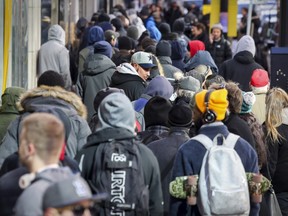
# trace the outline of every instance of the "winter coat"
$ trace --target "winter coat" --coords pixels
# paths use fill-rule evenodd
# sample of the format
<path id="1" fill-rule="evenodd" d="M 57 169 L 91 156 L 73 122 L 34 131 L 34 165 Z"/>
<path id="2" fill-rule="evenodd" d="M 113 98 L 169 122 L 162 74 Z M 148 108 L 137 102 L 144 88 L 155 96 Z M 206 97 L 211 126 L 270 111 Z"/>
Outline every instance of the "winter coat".
<path id="1" fill-rule="evenodd" d="M 266 115 L 266 102 L 265 104 L 266 97 L 266 93 L 257 93 L 253 91 L 254 95 L 255 93 L 256 100 L 252 107 L 252 113 L 255 114 L 256 117 L 259 123 L 261 124 L 265 121 Z"/>
<path id="2" fill-rule="evenodd" d="M 161 32 L 160 32 L 156 26 L 155 20 L 154 20 L 153 16 L 151 16 L 147 18 L 144 22 L 146 29 L 149 31 L 150 35 L 151 38 L 157 40 L 155 41 L 159 42 L 162 36 Z"/>
<path id="3" fill-rule="evenodd" d="M 34 182 L 29 186 L 25 189 L 18 199 L 16 203 L 15 208 L 16 216 L 40 216 L 45 215 L 42 213 L 44 213 L 42 208 L 43 198 L 45 192 L 48 187 L 55 182 L 63 180 L 71 177 L 73 174 L 69 168 L 50 168 L 36 174 L 36 176 Z"/>
<path id="4" fill-rule="evenodd" d="M 87 112 L 85 107 L 80 98 L 75 94 L 58 87 L 41 86 L 37 88 L 32 89 L 23 94 L 20 99 L 20 109 L 25 113 L 29 113 L 42 107 L 49 108 L 49 107 L 54 108 L 58 107 L 64 111 L 70 119 L 71 123 L 71 131 L 69 135 L 66 147 L 66 151 L 67 155 L 73 158 L 78 150 L 80 150 L 85 143 L 87 137 L 91 132 L 91 131 L 86 120 Z M 0 166 L 2 166 L 4 159 L 10 155 L 18 150 L 19 133 L 21 118 L 19 115 L 9 126 L 5 138 L 4 138 L 0 147 Z"/>
<path id="5" fill-rule="evenodd" d="M 251 36 L 246 35 L 241 38 L 236 46 L 235 55 L 234 53 L 233 59 L 228 60 L 223 63 L 220 70 L 219 75 L 223 76 L 226 81 L 230 80 L 236 82 L 240 84 L 239 87 L 244 91 L 250 91 L 250 89 L 249 85 L 253 71 L 256 69 L 263 69 L 263 67 L 257 63 L 255 62 L 254 58 L 256 50 L 255 44 L 253 38 L 249 37 Z"/>
<path id="6" fill-rule="evenodd" d="M 255 149 L 255 141 L 252 133 L 248 124 L 242 119 L 237 115 L 239 114 L 230 113 L 228 119 L 227 119 L 223 121 L 224 123 L 227 127 L 229 131 L 230 132 L 235 134 L 238 135 L 245 140 Z"/>
<path id="7" fill-rule="evenodd" d="M 84 68 L 85 68 L 83 72 L 79 74 L 79 78 L 77 82 L 77 87 L 79 96 L 83 99 L 83 103 L 87 106 L 88 116 L 87 121 L 89 122 L 95 112 L 94 107 L 94 99 L 96 95 L 100 90 L 109 86 L 111 81 L 111 78 L 116 69 L 115 65 L 107 56 L 100 54 L 93 54 L 88 57 L 85 64 Z"/>
<path id="8" fill-rule="evenodd" d="M 39 51 L 38 58 L 38 65 L 39 73 L 40 75 L 45 72 L 49 70 L 51 70 L 57 72 L 61 74 L 65 82 L 65 87 L 66 89 L 70 89 L 72 84 L 70 72 L 69 52 L 65 46 L 65 32 L 60 25 L 54 25 L 50 27 L 48 35 L 48 42 L 42 45 Z"/>
<path id="9" fill-rule="evenodd" d="M 279 142 L 276 142 L 272 141 L 272 139 L 268 137 L 266 139 L 266 143 L 268 150 L 268 165 L 269 171 L 272 181 L 273 187 L 274 189 L 276 194 L 285 192 L 288 193 L 288 184 L 287 186 L 288 178 L 287 172 L 288 166 L 288 156 L 287 158 L 288 152 L 288 110 L 287 108 L 283 110 L 282 111 L 282 123 L 278 128 L 277 126 L 277 130 L 281 137 L 280 136 Z M 264 126 L 264 131 L 267 137 L 267 131 L 267 130 Z M 268 173 L 262 173 L 267 177 L 268 177 Z"/>
<path id="10" fill-rule="evenodd" d="M 18 87 L 8 87 L 10 88 L 6 88 L 3 95 L 2 96 L 2 105 L 0 109 L 0 120 L 1 118 L 0 125 L 0 143 L 7 131 L 7 129 L 9 125 L 19 114 L 16 104 L 16 103 L 19 99 L 20 95 L 25 92 L 25 89 Z"/>
<path id="11" fill-rule="evenodd" d="M 219 75 L 223 76 L 226 81 L 231 80 L 231 81 L 239 83 L 239 87 L 244 91 L 250 91 L 250 89 L 249 85 L 253 71 L 256 69 L 263 69 L 263 67 L 257 63 L 255 61 L 251 53 L 247 51 L 243 51 L 241 52 L 236 54 L 233 59 L 228 60 L 223 63 L 220 70 Z"/>
<path id="12" fill-rule="evenodd" d="M 115 73 L 112 75 L 111 80 L 110 87 L 119 88 L 119 89 L 123 89 L 127 97 L 132 101 L 137 100 L 144 92 L 147 85 L 146 81 L 143 80 L 138 74 L 138 73 L 131 64 L 127 63 L 123 63 L 117 67 Z"/>
<path id="13" fill-rule="evenodd" d="M 143 167 L 144 176 L 144 180 L 145 184 L 149 186 L 149 207 L 150 215 L 163 215 L 163 201 L 161 187 L 159 167 L 157 160 L 153 153 L 147 147 L 142 144 L 138 144 L 134 143 L 137 145 L 140 152 L 141 163 Z M 136 137 L 130 132 L 122 128 L 106 128 L 106 129 L 98 131 L 92 134 L 88 138 L 87 143 L 80 152 L 78 152 L 75 158 L 80 164 L 80 169 L 83 171 L 84 168 L 81 166 L 85 163 L 85 154 L 90 150 L 88 146 L 97 146 L 102 143 L 106 143 L 112 139 L 116 140 L 119 139 L 127 141 L 127 145 L 132 143 L 130 142 Z M 89 173 L 82 173 L 82 177 L 88 181 L 91 170 Z M 94 163 L 94 161 L 90 161 L 90 163 Z"/>
<path id="14" fill-rule="evenodd" d="M 188 129 L 184 128 L 176 127 L 172 127 L 170 130 L 169 135 L 165 138 L 152 142 L 147 145 L 152 151 L 158 160 L 161 176 L 162 189 L 164 201 L 164 215 L 169 215 L 169 205 L 170 201 L 169 186 L 170 181 L 171 183 L 173 165 L 176 154 L 180 146 L 188 140 L 189 140 L 188 131 L 189 133 Z M 163 154 L 163 149 L 165 149 L 165 154 Z"/>
<path id="15" fill-rule="evenodd" d="M 174 73 L 182 70 L 180 70 L 180 69 L 172 65 L 172 61 L 170 57 L 166 56 L 159 56 L 158 59 L 161 64 L 162 65 L 164 74 L 166 78 L 169 78 L 174 79 Z"/>
<path id="16" fill-rule="evenodd" d="M 201 168 L 203 159 L 206 152 L 206 148 L 196 140 L 189 140 L 181 146 L 177 153 L 173 168 L 172 180 L 179 176 L 195 175 L 199 175 Z M 248 172 L 258 173 L 258 160 L 257 155 L 254 149 L 243 139 L 239 138 L 236 143 L 234 149 L 238 154 L 243 164 L 245 171 Z M 221 122 L 215 122 L 213 123 L 204 125 L 199 129 L 199 134 L 203 134 L 207 136 L 212 140 L 216 135 L 220 133 L 227 137 L 229 132 L 226 126 Z M 186 199 L 179 199 L 171 197 L 170 208 L 170 216 L 183 215 L 187 215 L 188 209 L 187 203 Z M 258 216 L 259 212 L 259 204 L 251 203 L 250 216 Z M 191 212 L 189 215 L 200 215 L 197 205 L 190 207 Z"/>
<path id="17" fill-rule="evenodd" d="M 168 136 L 169 130 L 169 128 L 165 126 L 159 125 L 154 125 L 152 126 L 146 127 L 145 131 L 140 132 L 139 131 L 138 136 L 142 143 L 146 145 L 152 142 L 163 138 Z"/>
<path id="18" fill-rule="evenodd" d="M 218 68 L 220 68 L 223 62 L 227 60 L 232 58 L 232 53 L 229 41 L 227 41 L 222 35 L 222 38 L 218 41 L 213 41 L 213 43 L 208 45 L 209 46 L 205 49 L 209 51 L 216 64 Z"/>
<path id="19" fill-rule="evenodd" d="M 113 55 L 111 60 L 113 61 L 116 66 L 118 66 L 123 63 L 130 63 L 131 61 L 131 53 L 127 50 L 118 50 L 120 51 L 114 54 Z"/>

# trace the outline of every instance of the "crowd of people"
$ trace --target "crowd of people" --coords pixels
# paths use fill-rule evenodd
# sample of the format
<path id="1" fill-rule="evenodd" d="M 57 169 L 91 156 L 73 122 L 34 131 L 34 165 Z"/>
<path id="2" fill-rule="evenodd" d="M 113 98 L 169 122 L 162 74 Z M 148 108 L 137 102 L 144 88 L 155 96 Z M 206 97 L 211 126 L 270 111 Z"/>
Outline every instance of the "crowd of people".
<path id="1" fill-rule="evenodd" d="M 281 88 L 270 88 L 269 73 L 255 59 L 256 45 L 253 37 L 243 34 L 232 52 L 231 44 L 224 34 L 222 25 L 218 23 L 210 26 L 195 4 L 191 5 L 187 14 L 183 14 L 175 1 L 165 11 L 157 4 L 144 6 L 138 13 L 132 4 L 127 9 L 120 5 L 115 6 L 111 14 L 100 12 L 93 14 L 90 21 L 80 18 L 76 25 L 76 39 L 69 51 L 65 46 L 65 32 L 60 25 L 52 25 L 48 30 L 48 40 L 40 47 L 37 65 L 38 72 L 37 87 L 28 90 L 18 87 L 9 87 L 4 91 L 0 113 L 0 215 L 36 216 L 81 215 L 192 215 L 211 215 L 210 203 L 203 204 L 202 192 L 196 204 L 191 205 L 187 200 L 174 197 L 169 193 L 169 183 L 179 177 L 198 175 L 204 181 L 202 168 L 210 150 L 207 146 L 212 141 L 218 145 L 224 145 L 225 141 L 233 142 L 232 148 L 240 161 L 243 172 L 261 174 L 271 181 L 283 215 L 288 215 L 288 191 L 285 172 L 288 167 L 288 136 L 288 94 Z M 234 212 L 226 214 L 258 216 L 262 206 L 249 196 L 234 206 L 229 206 L 229 200 L 216 204 Z M 223 176 L 230 175 L 223 170 Z M 236 212 L 240 209 L 244 209 L 242 213 Z"/>

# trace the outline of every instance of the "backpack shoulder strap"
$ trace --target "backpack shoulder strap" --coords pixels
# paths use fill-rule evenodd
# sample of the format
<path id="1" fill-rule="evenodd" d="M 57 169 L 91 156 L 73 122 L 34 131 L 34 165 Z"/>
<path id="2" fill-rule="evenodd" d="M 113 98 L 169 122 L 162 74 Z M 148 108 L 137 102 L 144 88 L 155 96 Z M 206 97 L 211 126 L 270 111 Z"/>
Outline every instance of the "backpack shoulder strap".
<path id="1" fill-rule="evenodd" d="M 225 146 L 235 149 L 234 148 L 239 138 L 239 136 L 232 133 L 229 133 L 229 134 L 226 139 L 225 142 Z"/>
<path id="2" fill-rule="evenodd" d="M 199 142 L 208 150 L 213 146 L 213 143 L 211 139 L 207 136 L 203 134 L 200 134 L 196 136 L 191 139 L 191 140 L 195 140 Z"/>

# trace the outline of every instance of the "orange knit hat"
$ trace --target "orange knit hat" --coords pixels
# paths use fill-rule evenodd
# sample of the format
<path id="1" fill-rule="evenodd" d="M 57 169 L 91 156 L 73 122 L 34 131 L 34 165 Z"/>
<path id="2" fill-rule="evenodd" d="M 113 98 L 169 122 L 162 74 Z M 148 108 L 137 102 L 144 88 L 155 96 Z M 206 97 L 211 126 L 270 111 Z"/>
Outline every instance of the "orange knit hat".
<path id="1" fill-rule="evenodd" d="M 229 102 L 228 104 L 227 95 L 228 93 L 226 89 L 221 89 L 217 90 L 214 90 L 212 91 L 208 100 L 208 106 L 209 110 L 211 110 L 215 112 L 216 116 L 217 116 L 216 121 L 220 121 L 224 119 L 225 117 L 226 112 Z M 205 97 L 207 90 L 202 90 L 202 91 L 196 94 L 195 97 L 195 101 L 198 108 L 201 112 L 202 113 L 206 112 Z"/>

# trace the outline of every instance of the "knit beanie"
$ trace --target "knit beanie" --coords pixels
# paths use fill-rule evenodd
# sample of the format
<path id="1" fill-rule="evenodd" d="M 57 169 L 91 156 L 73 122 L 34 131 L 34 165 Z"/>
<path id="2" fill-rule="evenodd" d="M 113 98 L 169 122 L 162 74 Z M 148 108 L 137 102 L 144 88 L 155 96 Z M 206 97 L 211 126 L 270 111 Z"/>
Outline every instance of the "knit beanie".
<path id="1" fill-rule="evenodd" d="M 214 111 L 217 117 L 216 120 L 219 121 L 223 120 L 225 117 L 226 112 L 229 104 L 227 98 L 228 93 L 226 89 L 218 89 L 220 90 L 215 90 L 211 92 L 208 102 L 208 109 Z M 200 92 L 196 93 L 195 98 L 196 105 L 197 107 L 201 112 L 201 113 L 205 113 L 206 112 L 205 97 L 207 90 L 203 90 Z"/>
<path id="2" fill-rule="evenodd" d="M 218 24 L 214 24 L 211 29 L 220 29 L 222 32 L 223 28 L 223 27 L 221 23 L 216 23 Z"/>
<path id="3" fill-rule="evenodd" d="M 125 36 L 120 36 L 118 39 L 118 46 L 119 50 L 131 50 L 132 48 L 132 41 L 129 37 Z"/>
<path id="4" fill-rule="evenodd" d="M 65 83 L 63 77 L 58 73 L 54 71 L 47 71 L 42 74 L 41 75 L 38 79 L 37 84 L 38 87 L 42 85 L 51 86 L 58 86 L 64 88 L 65 88 Z"/>
<path id="5" fill-rule="evenodd" d="M 190 58 L 191 58 L 200 50 L 205 50 L 205 45 L 202 41 L 198 40 L 192 40 L 190 41 L 189 42 Z"/>
<path id="6" fill-rule="evenodd" d="M 166 56 L 170 57 L 171 55 L 171 46 L 169 42 L 165 40 L 160 40 L 162 41 L 159 41 L 156 47 L 156 55 L 157 57 L 162 56 Z"/>
<path id="7" fill-rule="evenodd" d="M 255 69 L 252 74 L 250 82 L 251 86 L 256 87 L 263 87 L 268 85 L 269 84 L 269 80 L 268 73 L 266 70 L 260 69 Z"/>
<path id="8" fill-rule="evenodd" d="M 179 89 L 191 91 L 195 92 L 199 91 L 200 87 L 200 81 L 195 78 L 191 76 L 187 76 L 189 77 L 183 77 L 183 78 L 179 80 Z"/>
<path id="9" fill-rule="evenodd" d="M 175 32 L 183 33 L 185 29 L 185 25 L 184 18 L 179 18 L 175 20 L 173 24 L 172 31 Z"/>
<path id="10" fill-rule="evenodd" d="M 191 126 L 192 122 L 192 111 L 189 106 L 184 104 L 185 103 L 181 103 L 179 104 L 175 104 L 170 111 L 168 115 L 168 121 L 170 126 L 179 127 L 185 127 L 189 128 Z"/>
<path id="11" fill-rule="evenodd" d="M 150 81 L 144 92 L 146 94 L 153 97 L 156 96 L 160 96 L 165 98 L 168 99 L 172 96 L 173 92 L 173 87 L 166 77 L 162 76 L 156 76 Z"/>
<path id="12" fill-rule="evenodd" d="M 112 56 L 112 46 L 106 41 L 99 41 L 94 44 L 94 53 L 101 54 L 107 56 L 109 58 L 113 57 Z"/>
<path id="13" fill-rule="evenodd" d="M 154 125 L 169 126 L 168 121 L 168 114 L 170 110 L 172 107 L 172 105 L 170 101 L 164 98 L 159 96 L 154 96 L 156 97 L 152 97 L 147 103 L 144 108 L 144 115 L 145 123 L 146 127 L 152 126 Z"/>
<path id="14" fill-rule="evenodd" d="M 242 92 L 243 100 L 240 113 L 242 114 L 246 113 L 250 113 L 252 111 L 252 107 L 254 104 L 256 100 L 256 98 L 253 92 L 243 92 L 245 91 Z"/>
<path id="15" fill-rule="evenodd" d="M 138 28 L 134 25 L 132 25 L 128 27 L 127 32 L 127 36 L 135 40 L 139 40 L 138 39 L 140 36 Z"/>
<path id="16" fill-rule="evenodd" d="M 110 20 L 110 18 L 108 14 L 106 13 L 102 13 L 98 16 L 98 20 L 99 24 L 101 22 L 109 22 Z"/>
<path id="17" fill-rule="evenodd" d="M 158 28 L 162 35 L 166 35 L 170 33 L 171 33 L 171 29 L 169 24 L 167 23 L 161 23 Z"/>

